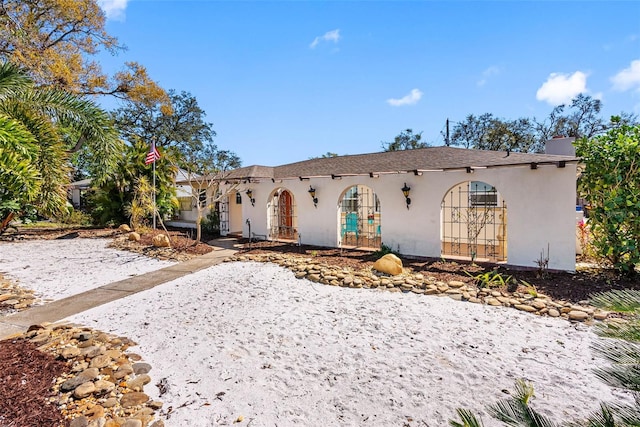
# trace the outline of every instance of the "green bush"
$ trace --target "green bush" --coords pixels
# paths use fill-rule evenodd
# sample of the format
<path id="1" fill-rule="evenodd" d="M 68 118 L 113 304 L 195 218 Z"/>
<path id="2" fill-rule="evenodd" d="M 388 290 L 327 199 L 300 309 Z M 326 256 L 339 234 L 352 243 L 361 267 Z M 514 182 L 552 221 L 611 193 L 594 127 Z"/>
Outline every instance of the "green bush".
<path id="1" fill-rule="evenodd" d="M 203 233 L 211 235 L 220 235 L 220 218 L 219 214 L 215 209 L 211 209 L 207 216 L 202 220 L 201 227 Z"/>
<path id="2" fill-rule="evenodd" d="M 86 213 L 79 210 L 75 210 L 72 206 L 68 206 L 67 211 L 62 215 L 55 219 L 62 224 L 67 225 L 72 225 L 85 226 L 92 225 L 92 219 L 90 215 Z"/>
<path id="3" fill-rule="evenodd" d="M 640 160 L 640 125 L 632 126 L 621 124 L 605 134 L 591 139 L 582 138 L 576 142 L 576 151 L 578 156 L 582 157 L 586 167 L 579 180 L 579 190 L 590 205 L 589 214 L 589 223 L 592 234 L 592 245 L 597 255 L 607 260 L 622 273 L 634 276 L 636 267 L 640 262 Z M 614 123 L 616 118 L 611 118 Z"/>

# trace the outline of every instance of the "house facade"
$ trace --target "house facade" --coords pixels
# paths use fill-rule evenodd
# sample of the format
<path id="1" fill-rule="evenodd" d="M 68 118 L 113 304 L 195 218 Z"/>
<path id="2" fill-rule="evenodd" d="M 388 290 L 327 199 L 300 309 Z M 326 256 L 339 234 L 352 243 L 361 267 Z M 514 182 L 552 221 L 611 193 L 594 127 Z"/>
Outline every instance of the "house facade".
<path id="1" fill-rule="evenodd" d="M 221 223 L 221 233 L 331 247 L 379 249 L 383 244 L 405 255 L 495 262 L 524 267 L 536 267 L 538 258 L 548 256 L 550 269 L 575 271 L 575 228 L 576 166 L 579 159 L 573 156 L 497 152 L 446 147 L 431 147 L 422 149 L 314 159 L 275 167 L 251 166 L 233 170 L 222 179 L 220 189 L 223 193 L 233 187 L 218 205 Z"/>

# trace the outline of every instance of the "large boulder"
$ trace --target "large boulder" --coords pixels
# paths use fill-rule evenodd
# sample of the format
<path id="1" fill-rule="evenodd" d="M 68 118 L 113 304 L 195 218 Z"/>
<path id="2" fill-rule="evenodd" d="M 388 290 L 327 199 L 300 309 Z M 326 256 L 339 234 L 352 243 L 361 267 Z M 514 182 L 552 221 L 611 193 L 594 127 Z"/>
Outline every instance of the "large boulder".
<path id="1" fill-rule="evenodd" d="M 386 254 L 375 262 L 373 266 L 374 269 L 380 272 L 395 276 L 401 274 L 403 271 L 403 267 L 402 262 L 396 255 L 392 254 Z"/>
<path id="2" fill-rule="evenodd" d="M 118 227 L 118 231 L 123 232 L 130 232 L 131 230 L 131 228 L 126 224 L 122 224 Z"/>
<path id="3" fill-rule="evenodd" d="M 166 235 L 162 234 L 157 234 L 159 235 L 154 236 L 152 240 L 152 242 L 153 246 L 158 247 L 170 247 L 170 243 L 169 239 Z"/>
<path id="4" fill-rule="evenodd" d="M 141 238 L 140 234 L 136 232 L 131 232 L 128 237 L 129 242 L 130 241 L 139 242 Z"/>

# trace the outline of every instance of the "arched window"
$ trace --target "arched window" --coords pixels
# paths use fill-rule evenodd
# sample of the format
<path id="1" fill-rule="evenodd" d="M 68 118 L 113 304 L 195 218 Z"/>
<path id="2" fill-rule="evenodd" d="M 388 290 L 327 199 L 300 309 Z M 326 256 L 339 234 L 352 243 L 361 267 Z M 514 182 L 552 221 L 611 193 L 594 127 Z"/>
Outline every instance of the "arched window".
<path id="1" fill-rule="evenodd" d="M 467 181 L 458 184 L 451 188 L 445 195 L 441 204 L 441 253 L 443 257 L 458 257 L 473 260 L 482 260 L 494 262 L 502 262 L 507 260 L 507 214 L 506 203 L 495 187 L 487 183 L 479 181 Z"/>
<path id="2" fill-rule="evenodd" d="M 343 193 L 339 201 L 339 215 L 340 245 L 350 247 L 380 248 L 382 241 L 381 230 L 381 208 L 379 199 L 372 189 L 363 185 L 356 185 L 346 189 Z"/>

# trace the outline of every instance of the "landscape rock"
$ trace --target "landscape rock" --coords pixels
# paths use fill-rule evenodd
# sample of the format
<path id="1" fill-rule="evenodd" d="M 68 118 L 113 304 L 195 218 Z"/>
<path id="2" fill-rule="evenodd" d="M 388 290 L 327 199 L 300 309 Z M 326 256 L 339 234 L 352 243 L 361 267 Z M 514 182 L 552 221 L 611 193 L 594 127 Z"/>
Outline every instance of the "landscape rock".
<path id="1" fill-rule="evenodd" d="M 128 240 L 131 241 L 135 242 L 139 242 L 141 238 L 140 234 L 136 232 L 131 232 L 128 236 Z"/>
<path id="2" fill-rule="evenodd" d="M 149 401 L 149 396 L 142 392 L 128 392 L 121 398 L 120 403 L 123 408 L 127 408 L 140 405 Z"/>
<path id="3" fill-rule="evenodd" d="M 152 240 L 152 243 L 154 247 L 170 247 L 170 243 L 169 239 L 166 235 L 162 234 L 157 234 L 159 235 L 154 236 Z"/>
<path id="4" fill-rule="evenodd" d="M 122 224 L 118 227 L 118 231 L 123 232 L 130 232 L 131 230 L 130 226 L 126 224 Z"/>
<path id="5" fill-rule="evenodd" d="M 587 312 L 579 310 L 573 310 L 568 313 L 568 317 L 570 320 L 583 321 L 589 318 L 589 314 Z"/>
<path id="6" fill-rule="evenodd" d="M 150 364 L 145 362 L 137 362 L 132 365 L 133 372 L 137 375 L 146 374 L 148 374 L 151 370 L 152 368 Z"/>
<path id="7" fill-rule="evenodd" d="M 392 254 L 386 254 L 375 262 L 372 268 L 378 271 L 384 273 L 394 276 L 402 274 L 403 268 L 402 261 L 396 255 Z"/>
<path id="8" fill-rule="evenodd" d="M 81 384 L 74 389 L 74 393 L 73 394 L 75 398 L 82 399 L 89 396 L 96 390 L 93 382 L 86 382 L 82 384 Z"/>

